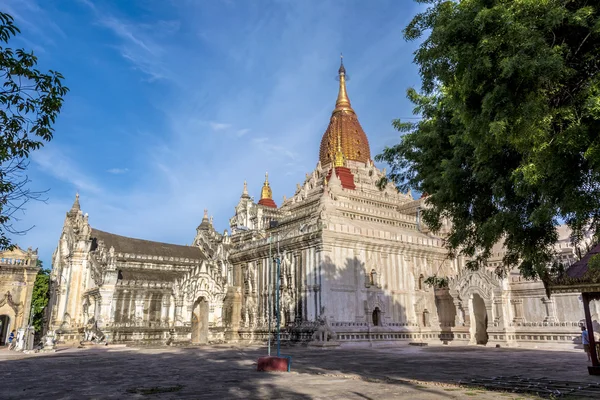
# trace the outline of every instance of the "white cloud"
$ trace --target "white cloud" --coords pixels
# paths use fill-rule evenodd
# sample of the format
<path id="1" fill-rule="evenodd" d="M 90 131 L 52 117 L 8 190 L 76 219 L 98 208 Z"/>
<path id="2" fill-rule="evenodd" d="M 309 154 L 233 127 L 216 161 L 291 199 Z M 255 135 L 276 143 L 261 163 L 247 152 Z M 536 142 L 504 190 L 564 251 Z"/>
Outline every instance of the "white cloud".
<path id="1" fill-rule="evenodd" d="M 73 162 L 71 158 L 65 153 L 66 149 L 60 149 L 56 146 L 50 145 L 41 149 L 33 154 L 32 159 L 35 164 L 46 173 L 58 179 L 71 184 L 78 190 L 85 191 L 97 195 L 103 192 L 100 186 L 96 183 L 94 179 L 85 174 L 80 166 Z"/>
<path id="2" fill-rule="evenodd" d="M 211 128 L 215 131 L 221 131 L 229 129 L 231 126 L 231 124 L 226 123 L 210 122 L 209 124 Z"/>
<path id="3" fill-rule="evenodd" d="M 126 168 L 112 168 L 106 171 L 109 173 L 112 174 L 123 174 L 128 172 L 129 170 Z"/>
<path id="4" fill-rule="evenodd" d="M 259 137 L 257 138 L 253 138 L 252 141 L 255 144 L 260 144 L 265 143 L 270 139 L 266 137 Z"/>
<path id="5" fill-rule="evenodd" d="M 325 130 L 337 95 L 337 84 L 333 79 L 337 70 L 339 50 L 344 50 L 346 67 L 354 77 L 348 88 L 351 99 L 359 99 L 372 83 L 389 77 L 390 59 L 402 45 L 401 32 L 403 24 L 394 19 L 395 30 L 375 35 L 366 27 L 352 37 L 344 37 L 357 22 L 345 17 L 337 2 L 315 1 L 309 8 L 302 2 L 284 2 L 265 10 L 235 17 L 231 9 L 219 13 L 213 3 L 169 2 L 175 9 L 164 22 L 164 13 L 156 12 L 154 21 L 130 21 L 107 12 L 99 3 L 80 0 L 95 12 L 96 23 L 115 33 L 109 44 L 146 79 L 162 81 L 164 88 L 120 95 L 141 96 L 154 107 L 160 126 L 144 128 L 135 144 L 135 157 L 125 162 L 115 159 L 99 168 L 87 164 L 81 153 L 95 151 L 83 145 L 77 149 L 49 146 L 34 155 L 33 161 L 49 175 L 67 183 L 62 192 L 52 192 L 51 205 L 37 204 L 28 212 L 27 220 L 40 220 L 27 242 L 52 252 L 58 240 L 64 214 L 71 205 L 75 189 L 80 189 L 82 210 L 89 213 L 91 226 L 119 234 L 176 243 L 190 243 L 205 208 L 212 214 L 219 229 L 224 229 L 242 190 L 243 181 L 247 178 L 250 195 L 258 196 L 267 169 L 275 198 L 293 194 L 296 185 L 317 163 L 320 138 Z M 117 179 L 106 179 L 106 172 L 113 174 L 127 173 L 128 186 L 112 186 Z M 351 46 L 356 54 L 367 54 L 364 59 L 353 58 L 345 49 Z M 368 37 L 364 45 L 356 44 L 359 34 Z M 146 119 L 146 114 L 136 115 L 129 111 L 128 118 Z M 115 167 L 107 170 L 110 166 L 126 164 L 130 169 Z M 357 110 L 359 117 L 368 113 L 368 109 Z M 377 51 L 367 51 L 376 43 Z"/>
<path id="6" fill-rule="evenodd" d="M 179 22 L 159 20 L 152 24 L 134 23 L 117 17 L 95 5 L 88 0 L 79 0 L 90 8 L 96 16 L 98 24 L 110 30 L 121 40 L 116 49 L 122 57 L 132 64 L 134 68 L 147 75 L 147 80 L 151 82 L 164 79 L 177 82 L 177 76 L 173 74 L 162 58 L 165 52 L 162 42 L 179 29 Z"/>

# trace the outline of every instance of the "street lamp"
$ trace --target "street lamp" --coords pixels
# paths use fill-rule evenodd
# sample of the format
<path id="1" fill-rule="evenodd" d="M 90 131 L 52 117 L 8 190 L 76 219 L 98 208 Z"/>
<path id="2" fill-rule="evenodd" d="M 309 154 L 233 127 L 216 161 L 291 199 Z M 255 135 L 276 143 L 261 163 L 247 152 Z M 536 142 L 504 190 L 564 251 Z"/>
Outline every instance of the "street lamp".
<path id="1" fill-rule="evenodd" d="M 280 348 L 281 344 L 280 335 L 280 322 L 281 318 L 280 313 L 280 300 L 281 262 L 282 254 L 280 248 L 280 240 L 285 238 L 291 233 L 295 231 L 291 230 L 282 236 L 278 234 L 277 237 L 277 247 L 276 270 L 276 318 L 277 340 L 277 357 L 280 357 Z M 271 221 L 270 227 L 273 228 L 278 226 L 278 221 Z M 299 233 L 303 233 L 306 227 L 306 224 L 302 224 L 299 229 Z M 269 341 L 269 356 L 270 354 L 270 339 Z M 269 340 L 270 338 L 270 324 L 269 326 Z M 270 247 L 270 257 L 271 255 L 271 246 Z"/>
<path id="2" fill-rule="evenodd" d="M 269 248 L 268 279 L 267 284 L 268 288 L 267 305 L 269 311 L 268 356 L 266 359 L 264 357 L 259 359 L 258 366 L 259 371 L 265 371 L 266 366 L 271 358 L 271 318 L 272 308 L 271 299 L 272 271 L 273 259 L 276 263 L 275 292 L 275 311 L 277 314 L 276 326 L 277 330 L 277 358 L 281 358 L 281 329 L 280 298 L 279 294 L 281 285 L 281 265 L 282 255 L 280 245 L 281 239 L 285 239 L 291 233 L 295 230 L 290 230 L 284 235 L 277 234 L 277 251 L 275 259 L 273 256 L 273 235 L 269 231 Z M 279 221 L 270 221 L 269 226 L 269 230 L 279 227 Z M 299 230 L 302 234 L 306 228 L 306 224 L 301 224 Z M 266 233 L 259 233 L 265 238 Z M 289 372 L 289 361 L 288 359 L 287 367 Z"/>

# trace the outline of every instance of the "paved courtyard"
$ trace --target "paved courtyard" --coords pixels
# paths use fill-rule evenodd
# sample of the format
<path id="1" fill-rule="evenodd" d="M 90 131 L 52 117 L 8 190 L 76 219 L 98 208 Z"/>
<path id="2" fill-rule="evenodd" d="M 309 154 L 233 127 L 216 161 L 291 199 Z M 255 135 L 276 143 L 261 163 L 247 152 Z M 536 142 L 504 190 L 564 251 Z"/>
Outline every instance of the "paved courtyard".
<path id="1" fill-rule="evenodd" d="M 325 349 L 303 348 L 284 348 L 282 354 L 293 356 L 292 373 L 272 373 L 256 372 L 256 359 L 267 351 L 263 348 L 226 346 L 185 348 L 133 348 L 114 346 L 79 349 L 61 349 L 56 353 L 27 355 L 0 349 L 0 399 L 93 399 L 150 398 L 165 399 L 178 398 L 263 399 L 274 398 L 311 399 L 394 399 L 398 398 L 439 399 L 492 398 L 511 399 L 535 398 L 528 394 L 487 391 L 482 388 L 486 385 L 538 388 L 548 398 L 550 388 L 569 394 L 573 398 L 600 396 L 600 378 L 587 375 L 585 354 L 581 351 L 551 351 L 497 348 L 440 346 L 418 347 L 403 345 L 390 347 Z M 470 383 L 471 387 L 458 387 L 459 383 Z"/>

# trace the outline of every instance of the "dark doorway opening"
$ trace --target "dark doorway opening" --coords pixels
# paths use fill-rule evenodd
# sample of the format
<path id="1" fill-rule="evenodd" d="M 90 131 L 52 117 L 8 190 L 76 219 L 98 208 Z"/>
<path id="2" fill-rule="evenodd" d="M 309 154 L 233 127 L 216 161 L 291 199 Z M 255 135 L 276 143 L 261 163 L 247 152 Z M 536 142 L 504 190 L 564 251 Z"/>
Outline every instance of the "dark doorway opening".
<path id="1" fill-rule="evenodd" d="M 487 344 L 488 340 L 487 326 L 488 322 L 488 317 L 487 312 L 484 301 L 481 296 L 477 294 L 473 294 L 473 309 L 475 320 L 475 335 L 476 343 L 483 345 Z"/>
<path id="2" fill-rule="evenodd" d="M 372 313 L 372 317 L 373 325 L 376 326 L 381 326 L 381 312 L 379 308 L 377 306 Z"/>
<path id="3" fill-rule="evenodd" d="M 6 341 L 8 337 L 10 325 L 10 319 L 8 315 L 0 315 L 0 346 L 6 345 Z"/>

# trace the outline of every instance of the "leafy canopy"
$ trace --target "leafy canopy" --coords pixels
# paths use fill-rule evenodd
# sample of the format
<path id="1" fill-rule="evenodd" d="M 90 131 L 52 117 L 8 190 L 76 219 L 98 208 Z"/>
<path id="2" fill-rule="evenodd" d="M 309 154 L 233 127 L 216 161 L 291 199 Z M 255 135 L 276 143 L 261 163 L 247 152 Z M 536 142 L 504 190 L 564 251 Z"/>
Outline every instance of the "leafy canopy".
<path id="1" fill-rule="evenodd" d="M 62 85 L 63 76 L 59 73 L 51 70 L 47 73 L 43 73 L 36 69 L 37 57 L 30 52 L 20 49 L 14 50 L 5 46 L 13 36 L 20 32 L 13 22 L 13 18 L 8 14 L 0 12 L 0 249 L 4 249 L 12 245 L 6 233 L 22 233 L 13 228 L 12 222 L 16 219 L 15 213 L 20 210 L 27 201 L 40 198 L 41 193 L 30 191 L 27 187 L 28 179 L 23 172 L 28 168 L 27 159 L 31 152 L 38 149 L 53 138 L 53 125 L 59 113 L 68 89 Z"/>
<path id="2" fill-rule="evenodd" d="M 575 243 L 579 242 L 588 228 L 598 237 L 600 225 L 600 8 L 598 2 L 586 0 L 465 0 L 461 1 L 417 0 L 430 5 L 425 11 L 415 16 L 404 32 L 406 40 L 424 39 L 414 56 L 422 78 L 421 92 L 409 88 L 408 95 L 422 119 L 415 123 L 394 121 L 394 126 L 403 133 L 399 144 L 385 149 L 376 159 L 392 165 L 388 178 L 404 191 L 410 188 L 429 194 L 422 219 L 435 231 L 440 229 L 444 220 L 452 222 L 447 243 L 451 256 L 460 253 L 473 259 L 467 266 L 476 270 L 486 261 L 494 244 L 503 238 L 507 251 L 502 272 L 517 266 L 526 278 L 547 278 L 554 258 L 553 247 L 557 240 L 557 225 L 560 217 L 573 229 Z"/>

